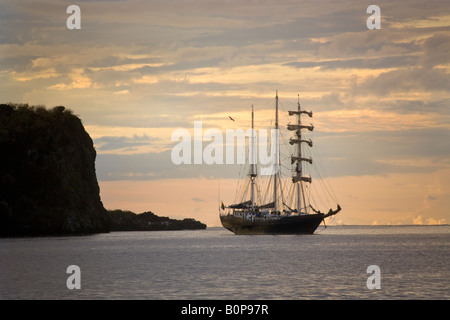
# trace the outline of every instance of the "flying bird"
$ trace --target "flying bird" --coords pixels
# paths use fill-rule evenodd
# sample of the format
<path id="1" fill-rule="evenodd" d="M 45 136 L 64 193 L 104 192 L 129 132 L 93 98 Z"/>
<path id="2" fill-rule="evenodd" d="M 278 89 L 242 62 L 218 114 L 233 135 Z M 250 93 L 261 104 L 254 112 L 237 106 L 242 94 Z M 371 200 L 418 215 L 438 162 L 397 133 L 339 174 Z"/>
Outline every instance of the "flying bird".
<path id="1" fill-rule="evenodd" d="M 235 122 L 235 120 L 230 116 L 229 115 L 230 120 L 231 120 Z"/>

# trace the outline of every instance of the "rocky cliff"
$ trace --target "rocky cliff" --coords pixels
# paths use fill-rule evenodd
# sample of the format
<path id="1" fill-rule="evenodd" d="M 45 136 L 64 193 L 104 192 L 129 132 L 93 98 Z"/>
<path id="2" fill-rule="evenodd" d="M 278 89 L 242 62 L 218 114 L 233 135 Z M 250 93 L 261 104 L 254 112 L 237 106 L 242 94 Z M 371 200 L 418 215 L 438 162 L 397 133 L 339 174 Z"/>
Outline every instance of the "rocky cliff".
<path id="1" fill-rule="evenodd" d="M 95 170 L 96 152 L 91 138 L 84 128 L 80 119 L 69 110 L 61 106 L 50 109 L 13 104 L 1 104 L 0 109 L 0 236 L 19 236 L 85 234 L 109 231 L 110 225 L 109 215 L 101 202 Z"/>
<path id="2" fill-rule="evenodd" d="M 150 231 L 173 230 L 185 230 L 206 229 L 206 225 L 198 221 L 189 218 L 181 220 L 173 219 L 166 217 L 160 217 L 151 212 L 147 212 L 136 214 L 130 211 L 116 210 L 110 210 L 111 226 L 111 231 Z"/>

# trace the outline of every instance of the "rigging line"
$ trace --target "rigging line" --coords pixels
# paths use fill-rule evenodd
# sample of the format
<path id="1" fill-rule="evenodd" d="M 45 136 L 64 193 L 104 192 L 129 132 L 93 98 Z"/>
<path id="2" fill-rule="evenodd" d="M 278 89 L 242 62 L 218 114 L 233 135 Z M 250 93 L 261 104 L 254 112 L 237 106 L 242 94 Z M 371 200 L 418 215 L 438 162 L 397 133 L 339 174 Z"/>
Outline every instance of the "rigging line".
<path id="1" fill-rule="evenodd" d="M 309 156 L 314 159 L 314 163 L 312 171 L 316 173 L 323 189 L 330 198 L 338 204 L 337 198 L 331 185 L 327 179 L 325 179 L 326 173 L 325 167 L 324 167 L 321 156 L 319 154 L 319 149 L 316 143 L 314 148 L 302 148 L 302 151 L 306 153 Z M 329 205 L 328 198 L 326 199 Z M 311 136 L 306 136 L 309 137 Z"/>
<path id="2" fill-rule="evenodd" d="M 242 198 L 239 198 L 238 195 L 245 197 L 246 194 L 244 186 L 246 186 L 247 185 L 245 177 L 247 170 L 247 163 L 249 163 L 247 152 L 246 151 L 245 156 L 244 164 L 239 165 L 239 172 L 237 181 L 237 185 L 235 193 L 235 202 L 237 203 L 241 203 L 243 202 Z M 235 121 L 234 120 L 235 124 L 234 122 L 235 128 L 237 125 Z M 241 124 L 244 121 L 240 121 Z"/>
<path id="3" fill-rule="evenodd" d="M 305 208 L 305 212 L 306 212 L 306 208 L 307 206 L 305 197 L 304 186 L 304 185 L 301 181 L 300 183 L 301 191 L 303 200 L 303 204 Z"/>
<path id="4" fill-rule="evenodd" d="M 314 171 L 317 175 L 317 182 L 329 196 L 331 196 L 329 191 L 324 181 L 324 179 L 316 166 L 312 166 Z M 328 206 L 330 206 L 330 201 L 329 203 L 328 197 L 325 197 L 326 203 L 327 201 Z M 322 194 L 322 192 L 317 192 L 317 194 Z M 323 199 L 321 196 L 321 200 Z M 321 202 L 324 204 L 322 200 Z M 316 183 L 315 185 L 317 185 Z"/>
<path id="5" fill-rule="evenodd" d="M 317 147 L 315 151 L 316 152 L 318 160 L 319 160 L 319 164 L 323 173 L 328 177 L 329 176 L 326 170 L 325 166 L 322 161 L 322 159 L 319 155 L 319 153 L 320 145 L 318 149 Z M 331 194 L 330 194 L 333 198 L 334 201 L 339 202 L 336 200 L 338 200 L 333 188 L 330 182 L 328 182 L 330 189 Z"/>
<path id="6" fill-rule="evenodd" d="M 280 193 L 279 198 L 281 199 L 281 203 L 283 203 L 284 199 L 283 194 L 283 183 L 281 178 L 279 174 L 277 172 L 279 184 L 278 188 L 280 189 Z M 282 211 L 284 209 L 281 209 L 281 213 Z M 282 205 L 281 208 L 283 208 Z"/>
<path id="7" fill-rule="evenodd" d="M 235 203 L 239 203 L 238 194 L 241 188 L 242 180 L 243 179 L 242 174 L 242 167 L 245 165 L 240 165 L 239 168 L 239 173 L 238 178 L 236 183 L 235 198 Z"/>
<path id="8" fill-rule="evenodd" d="M 220 177 L 218 177 L 218 201 L 219 213 L 220 211 L 220 200 L 221 202 L 220 195 Z"/>
<path id="9" fill-rule="evenodd" d="M 324 224 L 325 226 L 324 228 L 320 230 L 318 229 L 316 230 L 316 234 L 318 234 L 322 232 L 329 226 L 330 226 L 330 223 L 333 222 L 336 216 L 334 215 L 332 216 L 327 218 L 328 220 L 328 226 L 325 225 L 325 219 L 323 219 Z"/>
<path id="10" fill-rule="evenodd" d="M 318 179 L 320 182 L 321 187 L 323 188 L 326 193 L 330 196 L 329 190 L 328 189 L 326 185 L 323 180 L 324 179 Z M 325 204 L 329 206 L 330 208 L 331 206 L 331 204 L 328 198 L 329 197 L 322 198 L 324 197 L 321 197 L 323 204 Z M 325 199 L 325 202 L 322 200 Z"/>
<path id="11" fill-rule="evenodd" d="M 264 203 L 262 201 L 261 195 L 260 184 L 258 183 L 259 184 L 254 184 L 256 185 L 257 193 L 258 203 L 260 204 Z"/>
<path id="12" fill-rule="evenodd" d="M 318 205 L 317 207 L 317 201 L 313 193 L 314 192 L 310 192 L 310 205 L 314 204 L 314 208 L 315 206 L 317 209 Z"/>
<path id="13" fill-rule="evenodd" d="M 310 199 L 310 204 L 314 203 L 314 207 L 319 208 L 323 206 L 324 206 L 323 200 L 322 197 L 319 197 L 319 201 L 316 197 L 315 194 L 319 194 L 316 192 L 312 192 L 311 190 L 310 194 L 311 200 Z M 327 205 L 326 203 L 325 206 Z M 329 203 L 328 206 L 329 208 Z"/>
<path id="14" fill-rule="evenodd" d="M 261 176 L 259 180 L 260 182 L 260 184 L 258 184 L 258 199 L 260 205 L 265 204 L 266 193 L 267 185 L 265 177 Z"/>
<path id="15" fill-rule="evenodd" d="M 280 167 L 285 169 L 287 171 L 291 169 L 291 168 L 284 165 L 285 164 L 280 164 Z"/>
<path id="16" fill-rule="evenodd" d="M 308 205 L 309 203 L 308 207 L 311 208 L 311 200 L 313 197 L 313 192 L 312 192 L 314 188 L 311 188 L 311 186 L 308 190 Z"/>
<path id="17" fill-rule="evenodd" d="M 327 207 L 330 208 L 332 207 L 332 205 L 328 196 L 323 196 L 325 197 L 319 197 L 320 200 L 322 205 Z M 324 186 L 321 187 L 324 188 Z M 326 189 L 325 190 L 326 192 Z"/>
<path id="18" fill-rule="evenodd" d="M 266 183 L 266 190 L 264 194 L 264 199 L 262 203 L 268 203 L 271 202 L 267 199 L 270 199 L 271 191 L 273 188 L 272 183 L 272 179 L 268 179 L 268 183 Z"/>
<path id="19" fill-rule="evenodd" d="M 242 194 L 243 194 L 243 196 L 240 202 L 241 203 L 245 201 L 246 201 L 249 188 L 250 184 L 250 180 L 247 180 L 244 191 Z"/>
<path id="20" fill-rule="evenodd" d="M 247 162 L 246 163 L 241 165 L 240 167 L 241 169 L 239 183 L 240 183 L 239 187 L 240 188 L 235 191 L 241 195 L 241 197 L 239 199 L 238 203 L 241 203 L 246 200 L 245 199 L 247 196 L 250 181 L 246 178 L 246 174 L 248 170 L 248 165 L 246 164 Z"/>
<path id="21" fill-rule="evenodd" d="M 322 162 L 321 158 L 318 153 L 318 152 L 317 148 L 315 151 L 317 160 L 317 169 L 316 167 L 317 173 L 321 179 L 321 183 L 322 183 L 325 190 L 332 199 L 334 202 L 339 203 L 330 182 L 329 181 L 325 181 L 325 179 L 324 175 L 327 176 L 325 172 L 326 172 L 325 168 Z M 318 171 L 319 167 L 320 167 L 321 172 Z"/>
<path id="22" fill-rule="evenodd" d="M 242 185 L 245 183 L 244 181 L 240 180 L 239 188 L 236 191 L 236 202 L 235 200 L 236 204 L 243 202 L 242 201 L 242 194 L 244 189 Z"/>
<path id="23" fill-rule="evenodd" d="M 334 215 L 330 217 L 328 221 L 329 223 L 334 221 L 336 217 L 335 215 Z"/>
<path id="24" fill-rule="evenodd" d="M 289 197 L 288 196 L 289 202 L 289 206 L 291 207 L 295 207 L 294 204 L 293 199 L 295 198 L 294 194 L 295 188 L 295 184 L 293 183 L 289 183 L 289 189 L 288 193 Z"/>

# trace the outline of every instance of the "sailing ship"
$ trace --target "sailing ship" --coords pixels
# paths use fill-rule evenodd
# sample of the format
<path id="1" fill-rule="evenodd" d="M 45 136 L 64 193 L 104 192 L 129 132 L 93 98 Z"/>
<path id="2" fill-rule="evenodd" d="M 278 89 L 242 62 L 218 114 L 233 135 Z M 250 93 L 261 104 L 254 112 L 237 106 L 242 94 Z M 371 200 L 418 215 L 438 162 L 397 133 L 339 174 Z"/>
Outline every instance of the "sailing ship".
<path id="1" fill-rule="evenodd" d="M 336 210 L 330 209 L 325 213 L 315 209 L 310 202 L 308 205 L 305 195 L 306 184 L 312 184 L 312 177 L 303 175 L 303 163 L 313 164 L 312 158 L 304 156 L 302 150 L 302 145 L 306 145 L 310 148 L 314 147 L 311 139 L 305 139 L 302 134 L 302 130 L 313 131 L 315 126 L 302 124 L 302 115 L 312 117 L 312 112 L 302 110 L 299 99 L 297 105 L 297 110 L 288 111 L 289 116 L 296 116 L 296 124 L 287 124 L 287 130 L 292 131 L 296 134 L 289 139 L 289 144 L 295 147 L 295 153 L 291 153 L 290 157 L 292 169 L 292 178 L 290 182 L 293 187 L 294 194 L 289 201 L 280 196 L 282 181 L 279 168 L 280 162 L 279 152 L 278 119 L 278 106 L 279 100 L 277 91 L 275 99 L 275 127 L 277 134 L 275 147 L 276 157 L 274 172 L 270 178 L 273 189 L 273 197 L 271 202 L 260 204 L 256 202 L 255 185 L 258 177 L 255 161 L 251 161 L 251 165 L 249 173 L 250 199 L 226 206 L 222 202 L 219 211 L 222 226 L 236 234 L 313 234 L 321 223 L 327 218 L 335 215 L 342 209 L 338 203 Z M 252 131 L 251 156 L 254 157 L 254 111 L 252 105 Z"/>

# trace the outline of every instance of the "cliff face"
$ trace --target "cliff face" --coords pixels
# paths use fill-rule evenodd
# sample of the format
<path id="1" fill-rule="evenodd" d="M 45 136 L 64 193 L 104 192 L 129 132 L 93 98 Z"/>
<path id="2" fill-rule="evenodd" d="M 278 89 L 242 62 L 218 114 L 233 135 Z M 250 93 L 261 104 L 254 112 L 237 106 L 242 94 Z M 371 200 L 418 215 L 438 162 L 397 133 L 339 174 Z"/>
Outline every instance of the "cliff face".
<path id="1" fill-rule="evenodd" d="M 31 107 L 24 105 L 2 104 L 0 108 L 0 236 L 83 234 L 109 231 L 109 216 L 100 199 L 98 184 L 95 171 L 95 162 L 96 154 L 92 140 L 84 128 L 79 118 L 63 107 L 58 107 L 48 110 L 42 107 Z"/>

